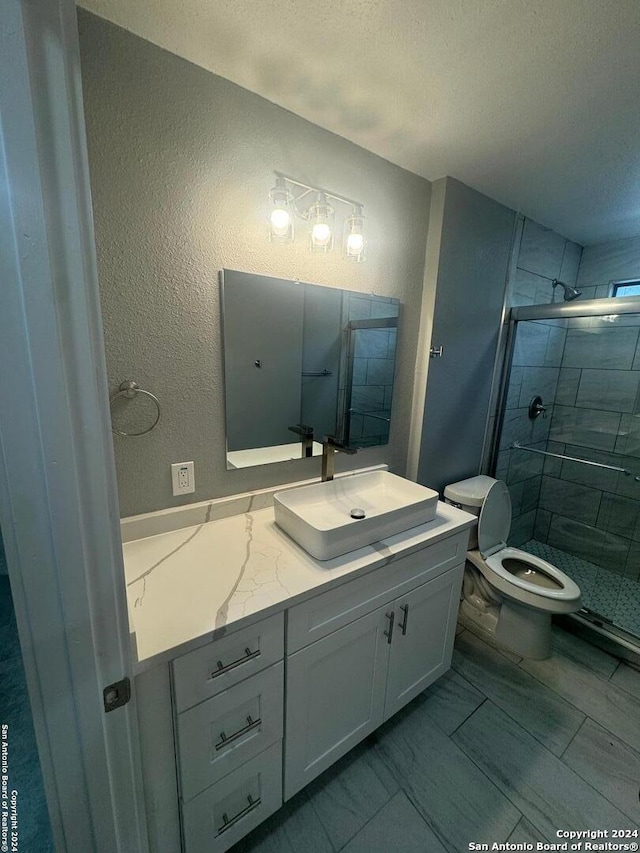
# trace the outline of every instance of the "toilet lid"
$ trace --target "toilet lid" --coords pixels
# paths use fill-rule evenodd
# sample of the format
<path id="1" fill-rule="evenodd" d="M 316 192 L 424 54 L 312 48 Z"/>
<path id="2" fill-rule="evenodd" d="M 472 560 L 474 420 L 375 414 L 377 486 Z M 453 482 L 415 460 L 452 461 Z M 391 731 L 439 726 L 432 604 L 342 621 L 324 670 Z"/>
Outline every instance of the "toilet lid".
<path id="1" fill-rule="evenodd" d="M 487 494 L 480 513 L 478 524 L 478 546 L 481 554 L 485 558 L 505 547 L 511 524 L 511 502 L 509 492 L 505 483 L 498 480 L 492 485 Z"/>

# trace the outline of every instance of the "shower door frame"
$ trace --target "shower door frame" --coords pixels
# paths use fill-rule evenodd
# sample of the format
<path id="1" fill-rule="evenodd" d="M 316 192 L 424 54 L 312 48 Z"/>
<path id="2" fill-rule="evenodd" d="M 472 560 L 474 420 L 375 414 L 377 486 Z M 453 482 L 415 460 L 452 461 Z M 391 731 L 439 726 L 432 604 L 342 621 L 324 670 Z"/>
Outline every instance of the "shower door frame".
<path id="1" fill-rule="evenodd" d="M 490 455 L 489 471 L 495 474 L 504 420 L 506 400 L 510 379 L 518 322 L 634 314 L 640 315 L 640 297 L 630 297 L 612 297 L 587 300 L 514 307 L 510 309 L 507 321 L 508 325 L 498 400 L 495 410 L 496 416 L 496 428 L 493 432 Z M 622 650 L 627 653 L 622 655 L 640 663 L 640 643 L 636 641 L 636 636 L 611 623 L 604 624 L 583 611 L 569 617 L 601 635 L 606 640 L 614 642 L 618 648 L 618 654 Z"/>
<path id="2" fill-rule="evenodd" d="M 590 300 L 553 303 L 528 306 L 518 306 L 510 309 L 507 321 L 508 325 L 498 400 L 495 410 L 497 427 L 494 431 L 491 445 L 489 470 L 495 473 L 503 424 L 506 399 L 510 379 L 513 353 L 515 345 L 517 326 L 518 322 L 529 321 L 631 314 L 640 314 L 640 297 L 610 297 Z"/>

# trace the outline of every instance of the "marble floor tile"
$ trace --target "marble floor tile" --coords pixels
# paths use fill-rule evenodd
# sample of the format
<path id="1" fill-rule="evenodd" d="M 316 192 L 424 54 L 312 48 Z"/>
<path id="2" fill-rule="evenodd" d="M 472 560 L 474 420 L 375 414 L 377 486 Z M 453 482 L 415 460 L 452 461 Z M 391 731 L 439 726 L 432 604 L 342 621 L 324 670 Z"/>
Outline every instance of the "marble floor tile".
<path id="1" fill-rule="evenodd" d="M 508 840 L 512 844 L 518 843 L 521 844 L 533 844 L 535 850 L 535 845 L 541 842 L 543 843 L 550 840 L 553 841 L 556 839 L 547 839 L 523 816 L 518 823 Z"/>
<path id="2" fill-rule="evenodd" d="M 557 829 L 610 829 L 628 826 L 629 819 L 568 767 L 561 760 L 545 749 L 521 727 L 491 702 L 486 702 L 457 730 L 452 739 L 504 793 L 545 838 L 555 839 Z"/>
<path id="3" fill-rule="evenodd" d="M 485 700 L 485 696 L 458 673 L 452 669 L 446 673 L 414 701 L 415 709 L 419 708 L 448 735 L 453 733 L 476 709 Z"/>
<path id="4" fill-rule="evenodd" d="M 640 672 L 627 664 L 620 662 L 617 668 L 611 677 L 611 683 L 625 690 L 640 700 Z"/>
<path id="5" fill-rule="evenodd" d="M 562 761 L 624 813 L 636 824 L 640 824 L 640 806 L 638 800 L 638 790 L 640 782 L 640 754 L 595 722 L 588 718 L 562 757 Z"/>
<path id="6" fill-rule="evenodd" d="M 399 851 L 399 853 L 446 853 L 446 849 L 440 842 L 413 806 L 404 793 L 397 793 L 383 808 L 344 848 L 344 853 L 372 853 L 372 851 Z"/>
<path id="7" fill-rule="evenodd" d="M 365 741 L 326 771 L 306 788 L 318 818 L 335 849 L 339 850 L 353 838 L 363 827 L 389 800 L 398 790 L 398 785 L 393 776 L 384 765 L 376 751 Z M 375 765 L 381 765 L 379 774 L 375 769 Z"/>
<path id="8" fill-rule="evenodd" d="M 334 849 L 313 808 L 306 791 L 302 791 L 289 801 L 278 811 L 233 847 L 233 853 L 302 853 L 334 853 Z"/>
<path id="9" fill-rule="evenodd" d="M 605 681 L 591 670 L 555 651 L 549 659 L 542 661 L 522 661 L 520 667 L 617 736 L 633 748 L 640 751 L 640 700 L 610 681 Z"/>
<path id="10" fill-rule="evenodd" d="M 392 770 L 399 784 L 440 841 L 451 851 L 467 850 L 470 841 L 506 841 L 521 816 L 513 805 L 448 736 L 424 714 L 401 713 L 399 721 L 391 720 L 382 727 L 377 750 Z"/>
<path id="11" fill-rule="evenodd" d="M 604 679 L 609 679 L 615 671 L 619 663 L 618 659 L 567 630 L 554 626 L 552 634 L 552 647 L 567 658 L 590 669 Z"/>
<path id="12" fill-rule="evenodd" d="M 525 730 L 556 755 L 561 755 L 583 722 L 585 715 L 550 690 L 546 689 L 531 676 L 466 631 L 456 642 L 453 661 L 453 668 L 511 717 L 519 722 Z"/>

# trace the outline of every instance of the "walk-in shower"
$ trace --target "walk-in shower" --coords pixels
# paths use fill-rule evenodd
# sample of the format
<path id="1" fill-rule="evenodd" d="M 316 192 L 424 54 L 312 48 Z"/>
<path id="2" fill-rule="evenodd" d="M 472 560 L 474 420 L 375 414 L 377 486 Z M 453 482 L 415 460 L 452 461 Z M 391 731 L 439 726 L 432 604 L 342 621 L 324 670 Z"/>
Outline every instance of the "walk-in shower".
<path id="1" fill-rule="evenodd" d="M 575 580 L 582 589 L 584 609 L 580 616 L 629 647 L 640 648 L 640 299 L 634 297 L 520 307 L 512 310 L 507 341 L 506 365 L 493 456 L 495 476 L 507 482 L 513 505 L 513 521 L 509 543 L 549 560 Z"/>

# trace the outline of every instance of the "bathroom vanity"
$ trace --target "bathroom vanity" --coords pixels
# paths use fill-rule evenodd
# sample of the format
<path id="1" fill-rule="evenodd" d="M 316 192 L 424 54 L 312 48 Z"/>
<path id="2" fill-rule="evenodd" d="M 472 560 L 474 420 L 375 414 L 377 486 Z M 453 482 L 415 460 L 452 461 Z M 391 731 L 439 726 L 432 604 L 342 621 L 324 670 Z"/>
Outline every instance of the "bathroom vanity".
<path id="1" fill-rule="evenodd" d="M 434 520 L 342 556 L 320 562 L 310 556 L 274 524 L 273 490 L 123 520 L 122 529 L 135 665 L 143 774 L 152 853 L 213 853 L 226 850 L 450 668 L 468 534 L 476 518 L 440 502 Z"/>

